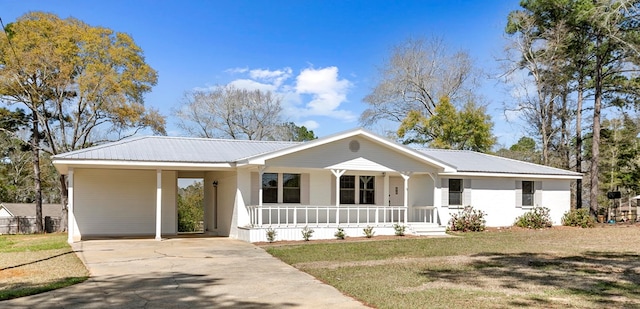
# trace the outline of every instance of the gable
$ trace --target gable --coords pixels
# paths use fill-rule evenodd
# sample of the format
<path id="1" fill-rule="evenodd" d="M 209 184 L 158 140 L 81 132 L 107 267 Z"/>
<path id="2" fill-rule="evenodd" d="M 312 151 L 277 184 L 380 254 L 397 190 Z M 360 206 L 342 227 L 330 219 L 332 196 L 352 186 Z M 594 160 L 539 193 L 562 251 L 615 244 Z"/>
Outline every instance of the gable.
<path id="1" fill-rule="evenodd" d="M 275 157 L 265 160 L 265 165 L 270 166 L 305 168 L 361 170 L 392 171 L 435 172 L 442 170 L 441 167 L 431 164 L 421 160 L 417 157 L 382 145 L 362 136 L 352 136 L 343 139 Z"/>
<path id="2" fill-rule="evenodd" d="M 0 205 L 0 218 L 13 217 L 13 215 L 2 205 Z"/>

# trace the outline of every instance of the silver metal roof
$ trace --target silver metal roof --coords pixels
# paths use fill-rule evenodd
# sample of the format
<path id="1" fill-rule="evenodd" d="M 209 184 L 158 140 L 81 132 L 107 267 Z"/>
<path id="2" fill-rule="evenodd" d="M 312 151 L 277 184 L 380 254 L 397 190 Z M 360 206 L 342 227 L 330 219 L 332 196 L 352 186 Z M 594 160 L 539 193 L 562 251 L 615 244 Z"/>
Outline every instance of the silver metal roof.
<path id="1" fill-rule="evenodd" d="M 278 150 L 300 144 L 296 142 L 234 140 L 195 138 L 187 138 L 156 136 L 149 136 L 129 139 L 61 154 L 54 156 L 54 159 L 101 160 L 167 162 L 212 163 L 231 163 L 249 157 Z"/>
<path id="2" fill-rule="evenodd" d="M 575 172 L 517 160 L 470 151 L 456 150 L 430 149 L 419 149 L 419 151 L 430 157 L 454 166 L 458 172 L 496 173 L 513 174 L 553 175 L 568 176 L 581 176 L 581 174 Z"/>

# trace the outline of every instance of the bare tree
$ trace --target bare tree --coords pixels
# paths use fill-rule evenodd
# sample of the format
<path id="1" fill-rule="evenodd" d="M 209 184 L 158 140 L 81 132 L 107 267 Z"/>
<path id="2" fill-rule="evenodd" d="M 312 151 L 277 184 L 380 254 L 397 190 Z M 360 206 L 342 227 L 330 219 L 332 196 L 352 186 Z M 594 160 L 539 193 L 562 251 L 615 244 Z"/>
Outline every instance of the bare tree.
<path id="1" fill-rule="evenodd" d="M 424 116 L 428 117 L 433 115 L 437 103 L 441 97 L 447 97 L 453 102 L 468 102 L 476 85 L 476 79 L 479 73 L 474 67 L 468 54 L 464 51 L 450 52 L 442 39 L 434 38 L 429 40 L 421 39 L 409 39 L 392 48 L 390 57 L 379 70 L 379 82 L 369 95 L 364 98 L 369 107 L 361 114 L 360 121 L 364 126 L 370 126 L 383 119 L 400 124 L 410 111 L 420 111 Z"/>
<path id="2" fill-rule="evenodd" d="M 210 90 L 199 90 L 186 92 L 183 100 L 174 113 L 179 119 L 178 126 L 190 135 L 209 138 L 223 138 L 257 140 L 270 140 L 277 139 L 278 129 L 283 122 L 281 118 L 282 108 L 281 104 L 282 98 L 269 91 L 239 89 L 232 86 L 218 86 Z"/>

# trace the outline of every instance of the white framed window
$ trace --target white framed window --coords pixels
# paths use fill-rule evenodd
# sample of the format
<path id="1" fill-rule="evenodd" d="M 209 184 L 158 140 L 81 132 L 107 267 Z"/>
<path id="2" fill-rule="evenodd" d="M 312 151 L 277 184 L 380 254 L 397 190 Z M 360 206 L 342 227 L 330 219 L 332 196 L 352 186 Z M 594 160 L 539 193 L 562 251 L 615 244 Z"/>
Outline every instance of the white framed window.
<path id="1" fill-rule="evenodd" d="M 359 195 L 359 204 L 375 204 L 375 176 L 359 176 L 359 184 L 360 188 Z"/>
<path id="2" fill-rule="evenodd" d="M 278 173 L 264 173 L 262 176 L 262 198 L 264 203 L 278 203 Z"/>
<path id="3" fill-rule="evenodd" d="M 283 176 L 283 203 L 300 203 L 300 182 L 301 174 L 294 174 L 284 173 Z"/>
<path id="4" fill-rule="evenodd" d="M 355 176 L 351 175 L 344 175 L 340 177 L 340 204 L 355 204 L 355 189 L 356 191 L 355 182 Z"/>
<path id="5" fill-rule="evenodd" d="M 463 180 L 461 179 L 449 179 L 448 182 L 448 186 L 449 190 L 448 195 L 448 204 L 454 206 L 461 206 L 462 204 L 464 187 L 463 186 Z"/>

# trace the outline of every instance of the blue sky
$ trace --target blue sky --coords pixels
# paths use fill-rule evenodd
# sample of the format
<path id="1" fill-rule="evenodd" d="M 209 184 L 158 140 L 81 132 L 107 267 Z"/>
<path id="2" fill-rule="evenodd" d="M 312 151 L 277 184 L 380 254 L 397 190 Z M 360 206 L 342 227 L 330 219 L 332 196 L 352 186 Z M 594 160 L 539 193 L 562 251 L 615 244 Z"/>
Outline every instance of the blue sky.
<path id="1" fill-rule="evenodd" d="M 502 85 L 490 77 L 499 72 L 495 58 L 501 55 L 505 42 L 503 34 L 507 13 L 518 8 L 518 1 L 494 0 L 475 1 L 437 0 L 407 1 L 112 1 L 64 1 L 0 0 L 0 16 L 6 25 L 28 11 L 52 12 L 64 18 L 72 16 L 94 26 L 102 26 L 130 34 L 144 51 L 147 61 L 159 74 L 159 82 L 146 97 L 146 104 L 158 108 L 167 118 L 169 135 L 185 135 L 176 126 L 170 111 L 175 108 L 186 90 L 229 84 L 272 90 L 284 96 L 287 119 L 313 129 L 319 137 L 359 126 L 357 118 L 366 107 L 362 100 L 375 85 L 377 67 L 381 66 L 391 47 L 410 37 L 442 37 L 450 48 L 466 50 L 487 75 L 479 91 L 484 97 L 495 124 L 494 131 L 500 144 L 509 146 L 523 135 L 521 126 L 515 123 L 505 123 L 502 105 L 512 99 Z"/>

